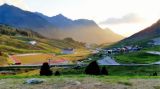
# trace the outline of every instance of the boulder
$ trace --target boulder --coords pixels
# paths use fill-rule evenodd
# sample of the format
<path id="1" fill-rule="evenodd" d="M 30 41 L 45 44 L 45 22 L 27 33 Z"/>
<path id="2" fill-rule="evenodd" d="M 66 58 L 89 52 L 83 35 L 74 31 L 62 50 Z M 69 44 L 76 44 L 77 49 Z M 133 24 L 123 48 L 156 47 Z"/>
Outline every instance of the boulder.
<path id="1" fill-rule="evenodd" d="M 41 79 L 37 79 L 34 78 L 26 80 L 26 82 L 24 83 L 31 84 L 39 84 L 44 82 L 46 80 Z"/>

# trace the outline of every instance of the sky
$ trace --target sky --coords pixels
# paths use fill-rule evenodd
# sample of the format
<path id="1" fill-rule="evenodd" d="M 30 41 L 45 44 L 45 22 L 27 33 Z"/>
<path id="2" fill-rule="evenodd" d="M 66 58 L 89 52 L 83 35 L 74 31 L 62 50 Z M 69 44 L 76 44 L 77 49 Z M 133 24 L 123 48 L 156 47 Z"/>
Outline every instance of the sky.
<path id="1" fill-rule="evenodd" d="M 61 13 L 65 16 L 74 20 L 83 18 L 84 19 L 94 20 L 100 27 L 105 28 L 109 28 L 113 31 L 126 37 L 131 35 L 149 26 L 154 23 L 159 19 L 160 19 L 160 0 L 0 0 L 0 4 L 6 3 L 14 5 L 21 8 L 25 10 L 28 10 L 34 12 L 40 12 L 46 15 L 50 16 L 54 16 Z"/>

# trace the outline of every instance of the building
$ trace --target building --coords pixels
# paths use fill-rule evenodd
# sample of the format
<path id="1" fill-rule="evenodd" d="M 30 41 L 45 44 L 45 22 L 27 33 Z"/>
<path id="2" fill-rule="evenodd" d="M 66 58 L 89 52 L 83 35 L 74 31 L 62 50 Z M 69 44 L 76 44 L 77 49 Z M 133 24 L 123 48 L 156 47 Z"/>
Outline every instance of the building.
<path id="1" fill-rule="evenodd" d="M 17 65 L 21 65 L 21 62 L 19 61 L 15 55 L 11 55 L 13 56 L 9 56 L 8 62 L 10 63 L 8 64 Z"/>
<path id="2" fill-rule="evenodd" d="M 73 48 L 64 48 L 66 49 L 62 49 L 62 54 L 74 54 L 75 52 Z"/>
<path id="3" fill-rule="evenodd" d="M 29 41 L 28 43 L 31 45 L 36 45 L 38 43 L 35 41 Z"/>

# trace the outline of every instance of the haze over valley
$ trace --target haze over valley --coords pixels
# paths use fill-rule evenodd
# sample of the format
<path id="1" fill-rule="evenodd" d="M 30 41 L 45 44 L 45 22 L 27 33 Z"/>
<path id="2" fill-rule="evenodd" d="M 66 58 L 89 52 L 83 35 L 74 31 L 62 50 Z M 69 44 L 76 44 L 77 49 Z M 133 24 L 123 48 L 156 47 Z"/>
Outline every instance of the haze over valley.
<path id="1" fill-rule="evenodd" d="M 160 89 L 160 83 L 159 79 L 160 73 L 160 9 L 159 0 L 0 0 L 0 89 Z"/>
<path id="2" fill-rule="evenodd" d="M 28 29 L 35 31 L 46 37 L 58 39 L 63 39 L 69 37 L 81 42 L 92 43 L 100 44 L 105 43 L 112 43 L 120 40 L 124 37 L 113 32 L 109 29 L 105 29 L 105 30 L 99 27 L 93 20 L 81 19 L 76 20 L 72 20 L 66 17 L 61 14 L 51 17 L 49 17 L 37 12 L 36 13 L 22 10 L 19 8 L 9 5 L 5 4 L 1 6 L 0 7 L 0 18 L 2 18 L 0 21 L 1 24 L 4 24 L 12 26 L 17 28 Z M 111 37 L 113 38 L 110 38 Z"/>

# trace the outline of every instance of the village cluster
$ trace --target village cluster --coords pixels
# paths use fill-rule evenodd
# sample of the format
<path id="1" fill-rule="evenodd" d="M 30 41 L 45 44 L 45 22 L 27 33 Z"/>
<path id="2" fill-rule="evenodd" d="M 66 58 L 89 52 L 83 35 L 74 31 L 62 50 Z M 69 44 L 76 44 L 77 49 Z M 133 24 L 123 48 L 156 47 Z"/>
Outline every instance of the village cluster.
<path id="1" fill-rule="evenodd" d="M 110 48 L 112 49 L 107 48 L 102 50 L 102 52 L 104 52 L 106 54 L 114 54 L 125 53 L 138 51 L 142 49 L 143 48 L 137 45 L 134 46 L 134 45 L 131 46 L 127 46 L 115 48 Z"/>

